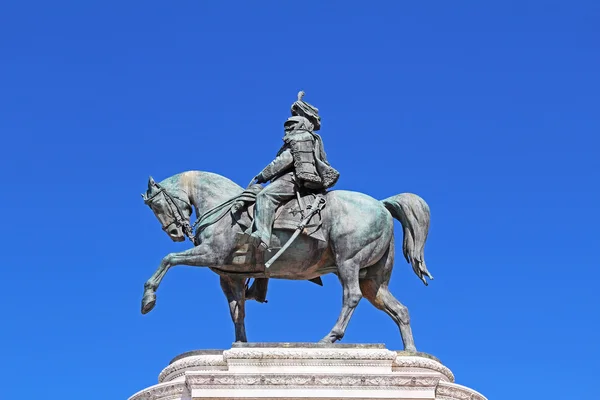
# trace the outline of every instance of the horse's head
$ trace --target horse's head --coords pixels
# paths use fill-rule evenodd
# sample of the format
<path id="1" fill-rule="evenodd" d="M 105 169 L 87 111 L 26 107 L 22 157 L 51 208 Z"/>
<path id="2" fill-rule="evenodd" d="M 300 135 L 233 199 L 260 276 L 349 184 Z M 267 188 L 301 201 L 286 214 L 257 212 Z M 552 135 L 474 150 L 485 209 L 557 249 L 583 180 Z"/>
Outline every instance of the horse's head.
<path id="1" fill-rule="evenodd" d="M 189 223 L 189 219 L 193 210 L 186 193 L 181 188 L 166 186 L 156 183 L 151 176 L 148 182 L 148 188 L 146 192 L 141 195 L 144 201 L 151 209 L 161 224 L 163 229 L 173 241 L 178 242 L 185 241 L 186 235 L 191 238 L 192 230 Z M 184 198 L 174 193 L 179 192 L 185 195 Z"/>

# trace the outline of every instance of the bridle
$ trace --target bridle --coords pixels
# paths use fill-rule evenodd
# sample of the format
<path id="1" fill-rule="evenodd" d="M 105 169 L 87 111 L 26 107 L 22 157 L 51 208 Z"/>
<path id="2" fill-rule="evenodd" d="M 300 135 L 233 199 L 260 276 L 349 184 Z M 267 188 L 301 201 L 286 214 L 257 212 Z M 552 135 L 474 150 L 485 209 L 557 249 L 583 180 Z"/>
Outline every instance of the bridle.
<path id="1" fill-rule="evenodd" d="M 156 200 L 159 195 L 162 194 L 169 209 L 171 219 L 162 225 L 162 230 L 168 233 L 167 230 L 173 223 L 178 228 L 182 228 L 183 232 L 190 241 L 195 245 L 196 243 L 193 233 L 193 229 L 188 220 L 185 216 L 182 210 L 175 200 L 178 200 L 190 207 L 190 210 L 193 210 L 192 204 L 170 193 L 155 181 L 153 184 L 159 190 L 150 197 L 144 197 L 145 204 L 149 205 Z"/>

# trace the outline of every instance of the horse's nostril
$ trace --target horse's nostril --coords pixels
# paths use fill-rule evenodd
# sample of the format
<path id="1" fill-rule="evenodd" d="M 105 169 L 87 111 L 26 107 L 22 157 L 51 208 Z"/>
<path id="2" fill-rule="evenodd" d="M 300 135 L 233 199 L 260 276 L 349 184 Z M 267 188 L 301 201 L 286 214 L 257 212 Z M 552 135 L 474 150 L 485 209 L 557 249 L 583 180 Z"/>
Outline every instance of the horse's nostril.
<path id="1" fill-rule="evenodd" d="M 174 228 L 170 230 L 169 233 L 169 234 L 173 236 L 177 236 L 178 232 L 177 233 L 177 229 Z"/>

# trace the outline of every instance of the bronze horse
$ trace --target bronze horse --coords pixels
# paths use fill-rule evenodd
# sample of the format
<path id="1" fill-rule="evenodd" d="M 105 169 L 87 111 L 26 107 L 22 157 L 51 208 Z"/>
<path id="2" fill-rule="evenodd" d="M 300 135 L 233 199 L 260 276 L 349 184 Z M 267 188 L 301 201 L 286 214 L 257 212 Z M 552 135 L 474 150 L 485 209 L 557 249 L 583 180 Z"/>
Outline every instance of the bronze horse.
<path id="1" fill-rule="evenodd" d="M 350 319 L 361 298 L 365 297 L 377 308 L 387 313 L 399 327 L 405 350 L 416 351 L 407 308 L 390 293 L 388 286 L 394 263 L 394 241 L 393 218 L 400 221 L 404 231 L 403 254 L 421 280 L 427 285 L 426 277 L 433 279 L 426 267 L 424 259 L 424 247 L 430 223 L 429 207 L 421 197 L 408 193 L 399 194 L 380 201 L 361 193 L 334 189 L 326 194 L 327 205 L 321 212 L 326 243 L 301 234 L 268 270 L 268 274 L 257 272 L 253 265 L 232 264 L 232 256 L 237 246 L 236 237 L 244 231 L 233 220 L 233 213 L 229 213 L 216 222 L 197 233 L 195 238 L 197 245 L 189 250 L 165 256 L 156 271 L 146 283 L 142 304 L 142 314 L 151 311 L 156 303 L 156 291 L 169 268 L 176 265 L 205 266 L 220 275 L 221 286 L 227 298 L 235 328 L 236 341 L 247 342 L 244 322 L 246 293 L 245 285 L 248 278 L 271 278 L 295 280 L 310 280 L 329 273 L 337 274 L 343 289 L 343 304 L 337 323 L 320 342 L 333 343 L 343 337 Z M 158 184 L 150 177 L 146 193 L 142 195 L 172 241 L 184 241 L 189 229 L 189 219 L 195 207 L 198 215 L 242 193 L 244 189 L 227 178 L 213 173 L 197 171 L 188 171 L 168 178 Z M 274 229 L 272 242 L 286 243 L 293 233 L 288 230 Z"/>

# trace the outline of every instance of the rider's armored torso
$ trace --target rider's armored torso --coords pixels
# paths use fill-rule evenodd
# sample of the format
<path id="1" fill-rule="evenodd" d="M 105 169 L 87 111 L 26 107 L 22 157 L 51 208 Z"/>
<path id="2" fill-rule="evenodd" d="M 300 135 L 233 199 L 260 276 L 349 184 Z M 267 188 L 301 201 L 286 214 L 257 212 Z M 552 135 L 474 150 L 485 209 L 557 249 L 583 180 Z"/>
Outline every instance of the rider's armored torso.
<path id="1" fill-rule="evenodd" d="M 293 158 L 293 166 L 296 177 L 302 184 L 307 184 L 310 186 L 321 186 L 322 180 L 316 168 L 315 151 L 315 137 L 309 131 L 297 130 L 285 135 L 284 140 L 285 143 L 284 148 L 289 149 Z"/>

